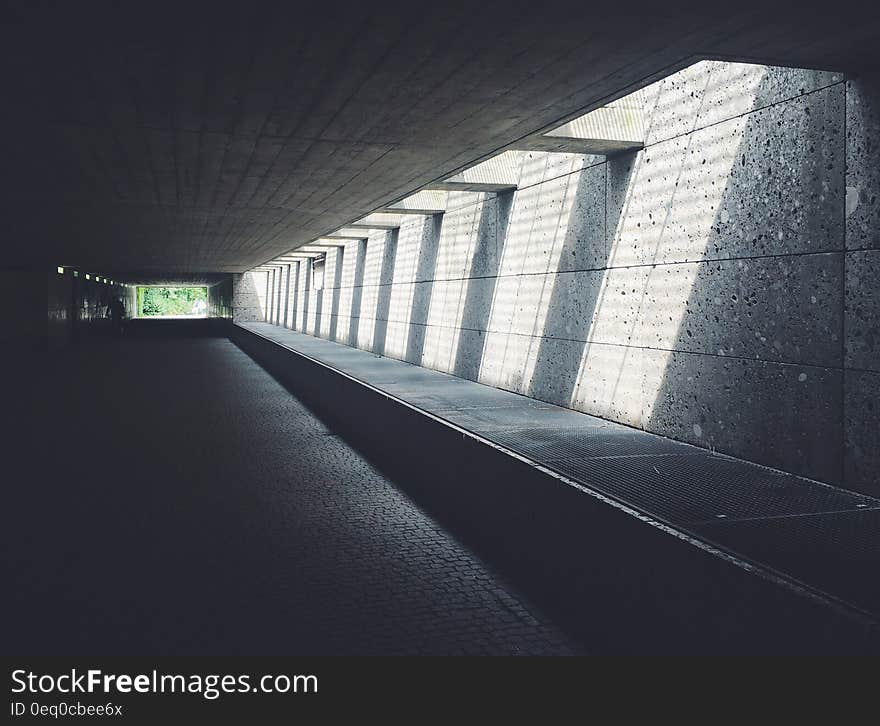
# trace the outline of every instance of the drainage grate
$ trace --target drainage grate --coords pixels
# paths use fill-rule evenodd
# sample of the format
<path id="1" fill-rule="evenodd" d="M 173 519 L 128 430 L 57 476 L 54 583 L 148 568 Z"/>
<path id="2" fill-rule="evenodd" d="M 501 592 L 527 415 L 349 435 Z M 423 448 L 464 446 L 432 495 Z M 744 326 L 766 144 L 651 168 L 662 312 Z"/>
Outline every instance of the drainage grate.
<path id="1" fill-rule="evenodd" d="M 753 561 L 767 565 L 781 572 L 786 572 L 803 582 L 830 593 L 875 614 L 880 614 L 880 537 L 880 510 L 874 510 L 738 522 L 703 524 L 693 528 L 695 532 L 706 539 L 738 553 Z"/>
<path id="2" fill-rule="evenodd" d="M 737 460 L 709 455 L 667 455 L 572 459 L 547 463 L 561 473 L 673 523 L 711 522 L 762 517 L 773 517 L 856 510 L 877 505 L 877 501 Z"/>
<path id="3" fill-rule="evenodd" d="M 695 454 L 706 455 L 706 451 L 667 439 L 596 419 L 591 419 L 596 425 L 571 428 L 526 428 L 494 433 L 488 436 L 501 445 L 541 461 L 588 457 L 657 454 Z"/>

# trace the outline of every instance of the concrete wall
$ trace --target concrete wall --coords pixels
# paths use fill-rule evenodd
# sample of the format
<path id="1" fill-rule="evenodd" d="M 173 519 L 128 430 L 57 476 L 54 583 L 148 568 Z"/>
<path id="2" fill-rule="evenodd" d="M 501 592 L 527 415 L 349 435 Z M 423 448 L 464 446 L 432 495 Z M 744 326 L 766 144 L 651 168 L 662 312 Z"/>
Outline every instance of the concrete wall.
<path id="1" fill-rule="evenodd" d="M 87 324 L 86 321 L 81 321 L 76 317 L 80 309 L 77 298 L 80 291 L 77 285 L 78 279 L 71 274 L 60 274 L 51 269 L 47 274 L 47 286 L 48 290 L 47 303 L 48 345 L 50 349 L 56 349 L 68 344 L 73 340 L 77 333 L 77 324 Z"/>
<path id="2" fill-rule="evenodd" d="M 880 72 L 847 81 L 846 90 L 846 205 L 844 401 L 845 450 L 845 481 L 856 488 L 875 493 L 880 492 L 880 339 Z"/>
<path id="3" fill-rule="evenodd" d="M 46 301 L 45 274 L 44 270 L 17 268 L 0 268 L 0 345 L 12 347 L 23 346 L 28 349 L 38 349 L 46 345 L 45 309 Z"/>
<path id="4" fill-rule="evenodd" d="M 134 288 L 87 279 L 81 274 L 75 276 L 71 269 L 59 274 L 55 268 L 0 269 L 0 343 L 40 350 L 60 348 L 77 338 L 100 332 L 106 320 L 106 304 L 114 297 L 120 297 L 125 305 L 127 317 L 131 317 L 134 307 Z"/>
<path id="5" fill-rule="evenodd" d="M 207 313 L 208 317 L 225 319 L 232 319 L 233 315 L 233 299 L 234 301 L 232 275 L 222 281 L 208 287 L 207 304 Z"/>
<path id="6" fill-rule="evenodd" d="M 66 270 L 62 276 L 53 271 L 49 272 L 50 280 L 50 299 L 55 297 L 54 290 L 62 293 L 58 299 L 61 305 L 66 299 L 67 292 L 72 286 L 73 292 L 73 305 L 71 337 L 76 338 L 106 332 L 108 321 L 106 315 L 108 302 L 117 297 L 123 302 L 126 318 L 134 318 L 136 311 L 136 290 L 135 286 L 111 285 L 103 281 L 97 282 L 92 275 L 87 280 L 82 272 L 74 276 L 71 270 Z M 58 279 L 64 277 L 64 282 Z"/>
<path id="7" fill-rule="evenodd" d="M 242 274 L 234 273 L 232 279 L 233 308 L 232 313 L 234 322 L 244 322 L 267 321 L 266 295 L 267 273 L 263 272 L 247 272 Z"/>
<path id="8" fill-rule="evenodd" d="M 327 256 L 324 290 L 310 286 L 308 265 L 300 264 L 295 296 L 291 299 L 293 328 L 822 480 L 880 494 L 876 441 L 878 400 L 877 301 L 877 84 L 873 79 L 845 82 L 839 74 L 704 61 L 645 89 L 647 137 L 643 152 L 610 158 L 558 153 L 528 153 L 521 162 L 517 192 L 504 194 L 454 193 L 444 215 L 411 218 L 397 232 L 378 232 Z"/>

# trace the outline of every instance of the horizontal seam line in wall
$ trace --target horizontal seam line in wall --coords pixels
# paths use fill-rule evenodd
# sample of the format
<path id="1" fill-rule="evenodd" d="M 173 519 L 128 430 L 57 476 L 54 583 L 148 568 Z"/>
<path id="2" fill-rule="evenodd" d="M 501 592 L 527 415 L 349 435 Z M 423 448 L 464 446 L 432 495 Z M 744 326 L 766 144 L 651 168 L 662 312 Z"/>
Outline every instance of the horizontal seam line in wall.
<path id="1" fill-rule="evenodd" d="M 781 105 L 794 102 L 798 100 L 827 90 L 836 86 L 845 86 L 846 80 L 844 79 L 830 83 L 800 94 L 748 110 L 738 114 L 721 119 L 715 122 L 704 125 L 666 138 L 660 139 L 643 148 L 647 150 L 654 146 L 687 136 L 697 132 L 717 126 L 721 124 Z"/>
<path id="2" fill-rule="evenodd" d="M 519 272 L 497 275 L 462 277 L 437 278 L 418 280 L 407 282 L 377 283 L 363 284 L 358 286 L 326 288 L 324 290 L 339 290 L 384 287 L 395 285 L 404 285 L 491 279 L 496 279 L 547 275 L 574 274 L 582 272 L 603 272 L 626 269 L 662 267 L 678 265 L 710 264 L 714 263 L 810 256 L 833 254 L 844 254 L 844 249 L 828 249 L 822 250 L 803 252 L 777 253 L 764 255 L 710 258 L 698 260 L 689 260 L 665 262 L 657 262 L 601 268 L 581 268 L 573 270 L 561 270 L 542 272 Z"/>
<path id="3" fill-rule="evenodd" d="M 521 186 L 517 185 L 514 193 L 534 188 L 550 182 L 570 176 L 576 175 L 584 171 L 605 165 L 609 162 L 607 157 L 603 157 L 602 161 L 598 161 L 591 164 L 586 164 L 574 170 L 556 175 L 547 177 L 533 183 Z M 457 212 L 485 202 L 486 200 L 495 197 L 485 197 L 470 202 L 447 209 L 444 213 Z M 485 194 L 490 194 L 496 197 L 503 193 L 493 192 L 485 192 Z M 554 152 L 535 152 L 538 153 L 556 153 Z"/>
<path id="4" fill-rule="evenodd" d="M 475 328 L 458 327 L 440 324 L 421 323 L 412 321 L 408 322 L 359 316 L 336 315 L 337 318 L 351 319 L 419 326 L 419 327 L 472 332 L 477 332 L 486 334 L 513 335 L 521 338 L 553 340 L 565 342 L 580 343 L 587 345 L 597 345 L 638 350 L 646 350 L 698 356 L 706 356 L 728 360 L 740 360 L 757 363 L 766 363 L 797 367 L 804 367 L 835 371 L 859 371 L 860 369 L 847 368 L 840 366 L 809 363 L 800 363 L 775 359 L 751 358 L 745 356 L 725 355 L 720 355 L 716 353 L 662 348 L 649 346 L 627 345 L 596 340 L 589 341 L 560 337 L 537 335 L 532 335 L 510 331 L 492 331 Z M 336 342 L 311 333 L 305 333 L 329 342 Z M 860 372 L 875 372 L 869 370 Z"/>
<path id="5" fill-rule="evenodd" d="M 844 372 L 867 373 L 867 374 L 880 375 L 880 369 L 875 369 L 855 367 L 848 366 L 844 365 L 843 370 Z"/>

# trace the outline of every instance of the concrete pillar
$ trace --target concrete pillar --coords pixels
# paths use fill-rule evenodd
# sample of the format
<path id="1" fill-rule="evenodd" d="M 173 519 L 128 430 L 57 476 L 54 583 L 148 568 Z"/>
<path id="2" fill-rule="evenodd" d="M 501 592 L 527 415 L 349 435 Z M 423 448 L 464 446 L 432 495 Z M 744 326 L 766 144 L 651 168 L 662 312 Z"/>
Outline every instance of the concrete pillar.
<path id="1" fill-rule="evenodd" d="M 357 347 L 359 323 L 365 267 L 366 263 L 367 240 L 361 240 L 356 243 L 354 269 L 354 279 L 352 289 L 348 338 L 348 345 Z"/>
<path id="2" fill-rule="evenodd" d="M 284 304 L 284 295 L 286 288 L 286 275 L 288 271 L 287 266 L 277 268 L 276 310 L 275 321 L 275 325 L 283 325 L 284 315 L 286 308 Z"/>
<path id="3" fill-rule="evenodd" d="M 307 333 L 308 327 L 308 319 L 311 288 L 311 263 L 308 259 L 301 263 L 302 269 L 301 314 L 299 318 L 300 324 L 300 330 Z"/>
<path id="4" fill-rule="evenodd" d="M 290 264 L 290 272 L 286 308 L 286 317 L 285 326 L 291 329 L 295 329 L 296 325 L 295 320 L 297 293 L 297 287 L 300 263 L 296 262 Z"/>
<path id="5" fill-rule="evenodd" d="M 332 290 L 331 291 L 331 305 L 329 331 L 328 338 L 331 340 L 337 340 L 338 322 L 343 266 L 345 254 L 345 248 L 338 248 L 333 256 L 333 271 L 331 279 Z"/>
<path id="6" fill-rule="evenodd" d="M 844 482 L 847 487 L 876 496 L 880 495 L 880 448 L 877 444 L 878 416 L 880 409 L 880 311 L 880 296 L 877 282 L 880 277 L 880 167 L 877 163 L 877 150 L 880 146 L 880 72 L 874 71 L 848 81 L 846 85 L 846 131 L 847 139 L 845 205 L 844 327 L 844 381 L 843 400 L 844 422 Z"/>
<path id="7" fill-rule="evenodd" d="M 271 282 L 272 275 L 271 271 L 268 271 L 266 277 L 265 309 L 265 314 L 264 318 L 267 323 L 270 320 Z"/>

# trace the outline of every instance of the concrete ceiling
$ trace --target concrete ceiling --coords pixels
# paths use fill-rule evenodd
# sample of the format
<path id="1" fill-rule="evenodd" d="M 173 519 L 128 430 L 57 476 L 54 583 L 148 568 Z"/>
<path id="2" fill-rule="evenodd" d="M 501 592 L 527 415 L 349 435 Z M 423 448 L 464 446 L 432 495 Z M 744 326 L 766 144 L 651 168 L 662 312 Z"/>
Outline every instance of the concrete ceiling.
<path id="1" fill-rule="evenodd" d="M 24 3 L 2 15 L 4 86 L 2 193 L 4 205 L 4 256 L 9 264 L 57 264 L 87 267 L 114 276 L 243 271 L 335 229 L 478 160 L 535 131 L 546 129 L 700 57 L 723 57 L 854 71 L 876 66 L 880 31 L 875 21 L 847 14 L 846 1 L 817 12 L 793 12 L 740 3 L 730 11 L 682 9 L 674 3 L 578 3 L 567 9 L 540 3 L 410 3 L 397 5 L 312 3 L 306 11 L 289 2 L 162 6 L 155 3 Z"/>
<path id="2" fill-rule="evenodd" d="M 228 278 L 228 274 L 222 273 L 193 273 L 145 272 L 129 271 L 117 276 L 120 282 L 128 282 L 143 285 L 182 286 L 211 286 L 223 281 Z"/>

